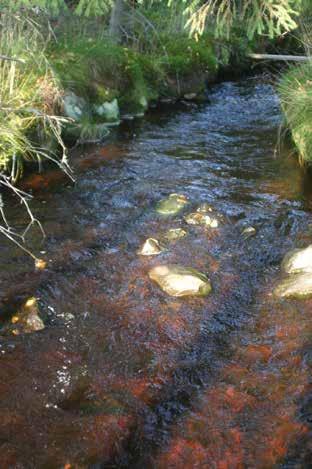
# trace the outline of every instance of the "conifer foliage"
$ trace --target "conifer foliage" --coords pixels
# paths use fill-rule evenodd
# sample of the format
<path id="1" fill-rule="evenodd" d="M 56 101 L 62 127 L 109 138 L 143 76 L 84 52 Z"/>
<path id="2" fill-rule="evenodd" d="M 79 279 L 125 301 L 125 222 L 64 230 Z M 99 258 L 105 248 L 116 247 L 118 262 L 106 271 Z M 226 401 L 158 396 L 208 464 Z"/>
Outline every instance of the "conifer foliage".
<path id="1" fill-rule="evenodd" d="M 136 3 L 167 3 L 169 8 L 176 3 L 181 3 L 185 5 L 185 15 L 189 18 L 187 25 L 191 34 L 196 35 L 203 33 L 208 22 L 214 23 L 217 36 L 229 35 L 233 26 L 240 22 L 244 25 L 249 39 L 257 35 L 267 35 L 272 38 L 297 28 L 297 18 L 304 0 L 153 0 L 139 0 L 135 2 L 128 0 L 129 7 Z M 8 0 L 0 0 L 0 7 L 4 5 L 14 8 L 25 7 L 35 7 L 50 11 L 54 14 L 70 8 L 78 15 L 87 17 L 107 14 L 118 0 L 16 0 L 12 2 Z M 127 0 L 123 3 L 127 5 Z"/>

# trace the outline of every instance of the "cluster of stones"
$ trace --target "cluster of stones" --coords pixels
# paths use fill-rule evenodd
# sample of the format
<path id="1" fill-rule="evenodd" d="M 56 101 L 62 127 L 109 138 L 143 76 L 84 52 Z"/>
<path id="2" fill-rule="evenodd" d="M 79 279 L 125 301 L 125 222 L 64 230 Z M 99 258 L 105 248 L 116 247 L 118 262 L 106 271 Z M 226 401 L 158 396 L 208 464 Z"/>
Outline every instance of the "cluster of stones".
<path id="1" fill-rule="evenodd" d="M 303 299 L 312 297 L 312 245 L 310 245 L 306 248 L 302 249 L 296 249 L 286 254 L 282 263 L 282 269 L 284 273 L 289 275 L 275 288 L 274 293 L 275 296 L 281 298 L 288 298 Z"/>
<path id="2" fill-rule="evenodd" d="M 83 128 L 88 121 L 88 127 L 91 132 L 93 141 L 101 140 L 109 135 L 109 128 L 113 126 L 118 126 L 122 120 L 131 120 L 137 117 L 143 117 L 148 107 L 148 102 L 145 96 L 141 96 L 137 101 L 136 105 L 137 111 L 132 114 L 125 114 L 121 115 L 118 101 L 116 98 L 110 101 L 104 101 L 95 105 L 89 102 L 84 98 L 79 96 L 72 92 L 68 91 L 64 93 L 63 102 L 63 108 L 64 116 L 70 120 L 64 128 L 66 136 L 76 138 L 84 142 L 91 141 L 91 137 L 83 137 Z"/>
<path id="3" fill-rule="evenodd" d="M 212 290 L 211 283 L 208 277 L 202 273 L 192 268 L 173 264 L 167 265 L 158 265 L 149 271 L 149 278 L 155 282 L 164 292 L 173 297 L 196 296 L 207 296 Z M 172 216 L 177 214 L 183 210 L 189 203 L 187 197 L 182 194 L 173 193 L 163 200 L 158 203 L 156 209 L 157 213 L 163 216 Z M 213 209 L 207 204 L 203 204 L 196 211 L 185 216 L 184 221 L 190 225 L 199 225 L 212 228 L 218 228 L 218 220 L 212 216 Z M 155 238 L 148 238 L 138 253 L 143 256 L 155 256 L 165 251 L 166 247 Z M 180 239 L 186 236 L 187 232 L 181 228 L 171 228 L 164 234 L 164 242 L 172 242 Z"/>

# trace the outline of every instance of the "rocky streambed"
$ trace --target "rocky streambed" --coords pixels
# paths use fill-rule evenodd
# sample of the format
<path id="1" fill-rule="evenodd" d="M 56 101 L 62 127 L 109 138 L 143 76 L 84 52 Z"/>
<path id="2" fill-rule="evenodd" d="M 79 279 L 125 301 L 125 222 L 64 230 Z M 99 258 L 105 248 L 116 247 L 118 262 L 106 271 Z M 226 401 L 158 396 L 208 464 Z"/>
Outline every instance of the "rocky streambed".
<path id="1" fill-rule="evenodd" d="M 45 177 L 32 175 L 24 186 L 37 195 L 31 206 L 49 234 L 44 242 L 35 230 L 28 241 L 48 266 L 34 271 L 33 263 L 4 239 L 0 253 L 1 330 L 0 335 L 0 467 L 94 468 L 121 467 L 191 468 L 198 467 L 234 468 L 309 467 L 312 455 L 311 440 L 311 358 L 312 346 L 311 289 L 311 180 L 300 170 L 286 145 L 276 152 L 277 135 L 281 117 L 278 100 L 271 86 L 253 79 L 240 83 L 225 83 L 211 89 L 211 103 L 155 110 L 142 121 L 123 123 L 106 145 L 79 149 L 75 159 L 77 182 L 74 186 L 53 171 Z M 24 223 L 22 209 L 12 201 L 9 218 L 20 228 Z"/>

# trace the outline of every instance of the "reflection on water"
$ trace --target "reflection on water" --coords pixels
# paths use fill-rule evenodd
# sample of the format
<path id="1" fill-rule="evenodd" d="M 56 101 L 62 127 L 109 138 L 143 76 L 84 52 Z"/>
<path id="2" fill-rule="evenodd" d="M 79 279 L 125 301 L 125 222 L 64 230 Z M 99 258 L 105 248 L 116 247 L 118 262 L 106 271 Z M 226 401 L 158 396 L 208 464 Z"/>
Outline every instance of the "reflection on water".
<path id="1" fill-rule="evenodd" d="M 276 144 L 281 117 L 277 99 L 270 86 L 253 82 L 226 83 L 212 89 L 211 104 L 185 111 L 182 106 L 170 113 L 159 110 L 141 122 L 125 125 L 107 146 L 82 150 L 75 157 L 77 183 L 73 186 L 53 171 L 48 177 L 32 176 L 24 184 L 37 193 L 32 208 L 44 224 L 49 238 L 41 242 L 40 233 L 33 232 L 30 242 L 37 251 L 47 251 L 48 270 L 34 273 L 32 262 L 4 240 L 1 250 L 0 303 L 3 309 L 0 349 L 0 447 L 0 467 L 53 467 L 80 468 L 84 467 L 229 468 L 307 467 L 311 460 L 311 385 L 310 374 L 312 342 L 311 301 L 276 301 L 270 294 L 279 277 L 279 266 L 284 253 L 294 245 L 305 246 L 311 242 L 309 178 L 297 166 L 285 147 L 278 158 Z M 209 275 L 214 292 L 206 298 L 170 298 L 149 280 L 147 272 L 159 263 L 189 266 Z M 31 295 L 38 298 L 45 330 L 32 334 L 13 336 L 8 325 L 18 305 Z M 148 237 L 160 239 L 172 228 L 186 229 L 188 235 L 170 244 L 169 249 L 152 258 L 136 255 L 139 248 Z M 217 229 L 186 225 L 182 216 L 195 210 L 202 203 L 211 204 L 221 222 Z M 175 192 L 184 194 L 191 202 L 179 215 L 162 218 L 155 210 L 158 201 Z M 11 202 L 10 219 L 19 227 L 24 223 L 20 207 Z M 258 230 L 254 237 L 246 239 L 240 233 L 252 225 Z"/>

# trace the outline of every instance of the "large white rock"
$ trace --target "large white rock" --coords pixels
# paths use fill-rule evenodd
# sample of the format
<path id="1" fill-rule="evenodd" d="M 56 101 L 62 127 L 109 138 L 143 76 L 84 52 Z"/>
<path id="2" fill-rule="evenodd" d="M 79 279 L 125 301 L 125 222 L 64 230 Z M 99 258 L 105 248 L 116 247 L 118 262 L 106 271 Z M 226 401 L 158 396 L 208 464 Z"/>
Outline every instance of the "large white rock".
<path id="1" fill-rule="evenodd" d="M 77 96 L 72 92 L 67 92 L 63 98 L 64 115 L 75 121 L 79 122 L 86 117 L 90 118 L 90 115 L 87 103 L 83 98 Z"/>
<path id="2" fill-rule="evenodd" d="M 193 296 L 207 296 L 211 291 L 211 284 L 209 279 L 203 274 L 194 269 L 176 265 L 161 265 L 153 268 L 149 273 L 149 277 L 159 285 L 168 295 L 176 297 Z"/>
<path id="3" fill-rule="evenodd" d="M 94 110 L 96 114 L 104 119 L 108 122 L 118 122 L 120 116 L 119 107 L 117 99 L 112 100 L 114 101 L 109 102 L 105 102 L 100 105 L 94 106 Z"/>
<path id="4" fill-rule="evenodd" d="M 303 299 L 312 297 L 312 273 L 301 273 L 299 274 L 291 275 L 284 280 L 275 288 L 274 293 L 275 296 L 281 298 L 288 298 Z"/>
<path id="5" fill-rule="evenodd" d="M 311 245 L 304 249 L 296 249 L 286 254 L 282 263 L 282 269 L 287 273 L 312 273 L 312 245 Z"/>

